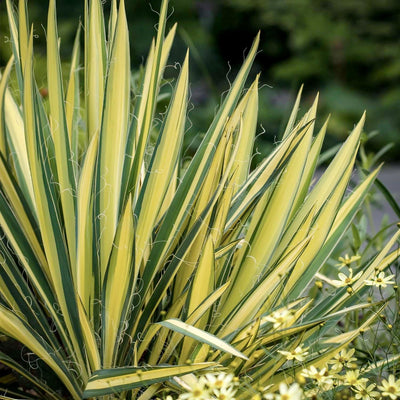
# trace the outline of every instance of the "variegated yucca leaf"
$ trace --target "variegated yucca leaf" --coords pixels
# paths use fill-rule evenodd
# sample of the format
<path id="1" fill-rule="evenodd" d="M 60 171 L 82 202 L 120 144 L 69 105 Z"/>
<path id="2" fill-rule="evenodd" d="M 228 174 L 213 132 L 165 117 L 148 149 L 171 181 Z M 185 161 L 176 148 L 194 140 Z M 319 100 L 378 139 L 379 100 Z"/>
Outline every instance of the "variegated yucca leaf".
<path id="1" fill-rule="evenodd" d="M 350 292 L 340 287 L 330 296 L 313 303 L 307 296 L 308 283 L 317 275 L 346 232 L 376 178 L 378 168 L 346 196 L 364 124 L 364 114 L 317 183 L 312 183 L 328 121 L 315 133 L 318 96 L 308 111 L 298 119 L 301 89 L 280 142 L 266 159 L 251 171 L 252 148 L 257 128 L 259 74 L 244 91 L 260 40 L 258 35 L 190 163 L 183 164 L 189 89 L 189 52 L 183 61 L 169 104 L 160 124 L 156 123 L 160 90 L 177 26 L 167 29 L 168 2 L 162 2 L 156 38 L 152 42 L 136 93 L 131 86 L 129 30 L 123 1 L 112 0 L 109 22 L 105 22 L 101 0 L 84 1 L 84 28 L 78 27 L 68 76 L 62 76 L 55 0 L 50 0 L 46 33 L 48 102 L 41 97 L 34 74 L 34 41 L 25 0 L 19 0 L 18 13 L 11 0 L 6 1 L 13 55 L 0 76 L 0 331 L 6 338 L 0 348 L 0 362 L 23 379 L 6 389 L 10 396 L 46 399 L 117 398 L 148 399 L 161 395 L 162 390 L 178 390 L 173 377 L 223 368 L 233 372 L 254 387 L 279 384 L 287 375 L 284 358 L 276 350 L 321 338 L 321 345 L 307 363 L 322 364 L 372 322 L 377 314 L 371 313 L 359 330 L 336 336 L 327 328 L 347 312 L 369 307 L 355 298 L 365 291 L 365 281 L 377 270 L 385 269 L 400 256 L 393 248 L 400 234 L 395 234 L 383 249 L 362 268 L 362 277 Z M 16 345 L 22 354 L 33 353 L 38 359 L 44 378 L 51 369 L 51 379 L 44 379 L 12 350 Z M 273 312 L 287 309 L 290 316 L 283 326 L 274 328 L 270 318 Z M 18 90 L 11 90 L 10 77 L 15 77 Z M 247 394 L 239 391 L 238 398 L 246 398 Z"/>

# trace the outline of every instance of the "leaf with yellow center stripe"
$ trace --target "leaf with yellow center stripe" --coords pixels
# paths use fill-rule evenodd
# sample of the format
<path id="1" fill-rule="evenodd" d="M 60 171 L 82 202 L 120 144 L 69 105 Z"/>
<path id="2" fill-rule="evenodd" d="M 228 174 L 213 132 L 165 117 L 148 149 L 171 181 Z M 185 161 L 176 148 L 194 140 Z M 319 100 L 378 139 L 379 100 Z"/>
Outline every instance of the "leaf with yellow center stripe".
<path id="1" fill-rule="evenodd" d="M 134 248 L 134 232 L 132 202 L 130 197 L 127 203 L 123 214 L 119 223 L 109 263 L 104 282 L 103 295 L 103 333 L 102 337 L 103 341 L 103 367 L 108 368 L 114 366 L 115 354 L 118 347 L 119 337 L 123 328 L 128 310 L 131 306 L 130 301 L 132 294 L 132 289 L 135 285 L 138 272 L 138 268 L 133 265 Z"/>
<path id="2" fill-rule="evenodd" d="M 227 118 L 234 110 L 237 103 L 257 50 L 259 40 L 259 36 L 257 36 L 247 58 L 231 88 L 229 93 L 197 152 L 179 185 L 170 206 L 163 219 L 156 236 L 150 256 L 143 275 L 143 281 L 144 285 L 143 290 L 146 293 L 153 279 L 154 275 L 162 264 L 165 257 L 167 256 L 169 248 L 175 239 L 176 231 L 179 231 L 186 220 L 187 213 L 195 199 L 207 173 L 215 152 L 215 146 L 219 141 L 223 133 L 223 129 Z"/>
<path id="3" fill-rule="evenodd" d="M 205 242 L 204 248 L 202 251 L 196 268 L 188 297 L 187 305 L 188 315 L 192 314 L 195 309 L 201 304 L 214 289 L 214 270 L 215 266 L 214 249 L 211 236 L 208 236 Z M 185 338 L 179 360 L 182 362 L 189 358 L 189 354 L 194 342 L 192 339 Z M 211 310 L 207 311 L 196 324 L 198 328 L 205 329 Z"/>
<path id="4" fill-rule="evenodd" d="M 6 156 L 5 150 L 8 146 L 12 158 L 17 180 L 32 213 L 34 218 L 36 218 L 35 211 L 33 190 L 28 160 L 24 131 L 23 120 L 21 112 L 7 87 L 7 83 L 14 58 L 13 56 L 9 61 L 0 82 L 0 143 L 1 153 Z"/>
<path id="5" fill-rule="evenodd" d="M 173 377 L 187 374 L 202 370 L 217 365 L 214 363 L 200 363 L 191 365 L 177 366 L 158 366 L 142 368 L 130 367 L 100 370 L 94 373 L 90 378 L 83 394 L 83 399 L 94 397 L 103 396 L 137 388 L 148 386 L 155 383 L 165 381 Z"/>
<path id="6" fill-rule="evenodd" d="M 60 307 L 68 333 L 59 325 L 60 333 L 72 347 L 71 352 L 81 365 L 85 365 L 84 358 L 83 341 L 79 321 L 75 290 L 72 279 L 69 261 L 69 256 L 63 230 L 60 224 L 61 219 L 57 205 L 56 195 L 54 185 L 51 184 L 53 177 L 46 147 L 42 144 L 50 139 L 45 137 L 44 128 L 47 122 L 44 118 L 38 102 L 39 95 L 34 83 L 32 63 L 33 47 L 33 33 L 31 32 L 28 51 L 28 57 L 24 77 L 24 113 L 28 155 L 40 230 L 51 279 L 54 294 Z M 81 376 L 85 377 L 85 372 L 83 368 Z M 54 319 L 59 320 L 57 314 Z M 44 299 L 49 296 L 45 293 Z M 51 303 L 50 308 L 55 307 Z"/>
<path id="7" fill-rule="evenodd" d="M 28 20 L 27 13 L 28 15 L 27 9 L 27 5 L 26 0 L 19 0 L 18 11 L 18 34 L 19 42 L 18 40 L 20 50 L 21 64 L 23 66 L 25 66 L 27 57 L 28 49 L 29 29 Z"/>
<path id="8" fill-rule="evenodd" d="M 105 92 L 104 105 L 101 127 L 97 168 L 95 180 L 96 194 L 95 213 L 102 218 L 97 219 L 96 231 L 99 238 L 100 276 L 100 281 L 103 281 L 115 234 L 119 215 L 121 181 L 124 149 L 126 144 L 127 129 L 130 95 L 130 62 L 128 29 L 125 12 L 124 2 L 122 0 L 119 10 L 116 29 L 107 77 Z"/>
<path id="9" fill-rule="evenodd" d="M 154 90 L 154 86 L 151 80 L 157 80 L 156 93 L 159 93 L 159 87 L 163 73 L 171 48 L 176 31 L 176 23 L 164 39 L 158 51 L 161 51 L 160 64 L 158 67 L 158 76 L 153 76 L 152 71 L 155 67 L 155 56 L 156 47 L 154 39 L 152 42 L 146 63 L 141 90 L 140 94 L 136 97 L 136 101 L 134 111 L 136 118 L 132 119 L 128 135 L 125 153 L 126 153 L 122 178 L 122 185 L 121 204 L 125 202 L 128 195 L 133 191 L 134 199 L 133 203 L 135 203 L 144 179 L 145 171 L 143 167 L 143 160 L 144 154 L 141 150 L 144 144 L 147 143 L 150 132 L 147 125 L 147 132 L 143 122 L 149 118 L 146 116 L 149 112 L 154 116 L 157 100 L 157 95 L 150 95 L 150 90 Z M 165 18 L 165 14 L 160 13 L 160 19 L 159 26 L 164 24 L 162 18 Z M 170 188 L 176 185 L 171 185 Z"/>
<path id="10" fill-rule="evenodd" d="M 79 25 L 75 38 L 73 49 L 70 71 L 68 84 L 65 103 L 65 109 L 67 129 L 69 136 L 71 151 L 75 166 L 77 165 L 79 154 L 78 155 L 79 123 L 80 97 L 79 74 L 79 60 L 81 27 Z"/>
<path id="11" fill-rule="evenodd" d="M 10 31 L 11 43 L 14 57 L 15 61 L 15 67 L 19 89 L 23 94 L 23 68 L 24 70 L 26 59 L 22 64 L 21 55 L 21 51 L 20 47 L 19 42 L 20 35 L 19 30 L 26 29 L 27 32 L 29 28 L 27 25 L 23 26 L 24 25 L 20 23 L 25 19 L 25 24 L 26 22 L 26 8 L 24 4 L 24 8 L 21 12 L 24 16 L 17 16 L 14 8 L 12 0 L 6 0 L 7 12 Z M 27 47 L 27 40 L 25 44 Z M 26 38 L 28 35 L 26 32 Z"/>
<path id="12" fill-rule="evenodd" d="M 152 43 L 146 65 L 142 91 L 137 111 L 137 122 L 135 128 L 131 133 L 135 135 L 131 140 L 130 148 L 127 149 L 127 154 L 131 155 L 134 147 L 135 151 L 134 160 L 130 174 L 128 185 L 128 191 L 134 190 L 134 204 L 137 197 L 141 185 L 144 162 L 144 155 L 151 128 L 159 90 L 159 85 L 162 74 L 162 70 L 165 66 L 175 32 L 175 28 L 172 29 L 169 38 L 169 42 L 164 38 L 166 25 L 168 5 L 168 0 L 162 0 L 157 33 L 157 38 Z"/>
<path id="13" fill-rule="evenodd" d="M 43 390 L 50 399 L 58 400 L 62 400 L 61 395 L 57 393 L 48 386 L 43 381 L 38 378 L 32 373 L 26 369 L 17 361 L 8 356 L 0 351 L 0 362 L 4 365 L 10 368 L 26 379 L 30 381 L 40 389 Z M 14 374 L 11 375 L 15 378 Z M 8 390 L 7 393 L 11 394 Z M 6 396 L 4 399 L 8 399 Z M 11 396 L 9 399 L 12 400 Z"/>
<path id="14" fill-rule="evenodd" d="M 103 110 L 104 93 L 107 57 L 106 55 L 104 19 L 100 0 L 92 0 L 88 10 L 87 2 L 85 2 L 85 70 L 85 102 L 86 106 L 87 136 L 84 142 L 89 143 L 93 135 L 97 133 L 100 129 Z"/>
<path id="15" fill-rule="evenodd" d="M 244 295 L 246 295 L 253 286 L 255 282 L 256 277 L 263 273 L 263 271 L 282 235 L 296 195 L 298 186 L 301 179 L 309 148 L 311 143 L 312 131 L 312 124 L 306 128 L 306 132 L 299 142 L 288 163 L 271 192 L 266 192 L 262 200 L 257 206 L 247 234 L 245 241 L 251 245 L 242 247 L 241 250 L 243 255 L 241 260 L 235 265 L 233 273 L 234 280 L 229 293 L 224 297 L 229 298 L 229 302 L 225 302 L 223 306 L 220 310 L 221 318 L 225 318 Z"/>
<path id="16" fill-rule="evenodd" d="M 6 154 L 6 128 L 4 108 L 5 92 L 6 94 L 7 83 L 14 61 L 13 55 L 8 62 L 4 71 L 3 77 L 0 73 L 1 78 L 0 83 L 0 152 L 5 158 Z"/>
<path id="17" fill-rule="evenodd" d="M 157 323 L 165 327 L 192 338 L 202 343 L 205 343 L 216 349 L 217 349 L 235 356 L 246 360 L 248 358 L 232 346 L 226 342 L 220 339 L 216 336 L 212 334 L 188 324 L 177 319 L 170 319 Z"/>
<path id="18" fill-rule="evenodd" d="M 55 159 L 57 170 L 64 224 L 69 255 L 71 265 L 74 266 L 76 258 L 75 214 L 75 202 L 74 198 L 76 189 L 74 173 L 71 161 L 71 151 L 67 124 L 65 110 L 60 58 L 58 44 L 58 35 L 57 30 L 55 0 L 50 0 L 48 13 L 47 36 L 47 78 L 48 84 L 50 112 L 49 117 L 55 152 Z"/>
<path id="19" fill-rule="evenodd" d="M 249 172 L 252 155 L 253 144 L 255 139 L 255 135 L 257 123 L 258 109 L 258 86 L 259 74 L 255 81 L 249 89 L 248 91 L 249 95 L 247 99 L 245 108 L 242 114 L 242 122 L 239 128 L 243 131 L 240 137 L 240 143 L 238 143 L 238 148 L 239 148 L 233 168 L 233 170 L 237 170 L 236 175 L 232 183 L 234 186 L 239 187 L 247 180 Z"/>
<path id="20" fill-rule="evenodd" d="M 76 380 L 73 375 L 64 364 L 62 359 L 57 358 L 53 349 L 45 342 L 42 339 L 33 329 L 20 319 L 13 313 L 2 305 L 0 305 L 0 331 L 8 336 L 17 340 L 28 348 L 33 352 L 48 365 L 49 365 L 69 390 L 74 399 L 78 400 L 82 397 Z"/>
<path id="21" fill-rule="evenodd" d="M 174 177 L 173 173 L 176 168 L 182 144 L 186 118 L 188 87 L 188 53 L 184 62 L 182 68 L 173 97 L 160 133 L 159 139 L 154 150 L 153 156 L 149 168 L 149 172 L 146 176 L 135 209 L 138 218 L 136 236 L 136 249 L 135 264 L 139 265 L 147 246 L 149 246 L 149 240 L 165 195 L 168 189 L 170 180 Z"/>
<path id="22" fill-rule="evenodd" d="M 75 277 L 75 286 L 83 306 L 88 316 L 93 319 L 94 314 L 92 301 L 100 291 L 99 273 L 97 269 L 97 263 L 93 261 L 92 246 L 93 248 L 93 228 L 92 224 L 93 208 L 93 184 L 95 169 L 96 158 L 98 149 L 98 141 L 99 135 L 95 134 L 92 138 L 88 148 L 86 154 L 81 171 L 78 188 L 77 205 L 77 259 Z"/>

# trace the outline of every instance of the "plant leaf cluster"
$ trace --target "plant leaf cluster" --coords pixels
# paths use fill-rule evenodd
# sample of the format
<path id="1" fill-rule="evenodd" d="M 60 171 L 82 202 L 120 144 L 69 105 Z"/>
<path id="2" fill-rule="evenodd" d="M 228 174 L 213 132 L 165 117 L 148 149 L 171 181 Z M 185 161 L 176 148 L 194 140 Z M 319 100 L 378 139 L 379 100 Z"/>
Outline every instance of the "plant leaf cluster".
<path id="1" fill-rule="evenodd" d="M 258 75 L 245 92 L 244 87 L 259 44 L 258 35 L 192 160 L 184 164 L 182 143 L 187 123 L 189 55 L 183 61 L 168 108 L 159 124 L 154 119 L 162 78 L 177 26 L 166 31 L 167 1 L 162 3 L 156 37 L 151 44 L 138 93 L 131 93 L 129 38 L 124 3 L 113 1 L 110 19 L 106 25 L 100 0 L 92 0 L 85 8 L 84 29 L 78 30 L 71 61 L 71 71 L 65 88 L 61 74 L 55 0 L 50 0 L 47 30 L 47 66 L 48 104 L 42 99 L 33 72 L 33 30 L 29 28 L 26 3 L 22 0 L 16 13 L 10 0 L 6 1 L 14 53 L 2 75 L 0 85 L 0 219 L 1 234 L 0 305 L 0 330 L 7 338 L 0 354 L 0 361 L 20 375 L 34 388 L 32 398 L 93 398 L 118 394 L 122 398 L 149 399 L 169 385 L 170 390 L 180 390 L 172 378 L 223 367 L 248 378 L 250 391 L 261 385 L 278 384 L 289 375 L 285 360 L 276 350 L 295 348 L 302 341 L 312 341 L 328 333 L 321 324 L 335 321 L 344 313 L 367 305 L 359 304 L 355 295 L 364 289 L 363 280 L 353 285 L 351 291 L 342 288 L 315 304 L 304 298 L 308 285 L 338 243 L 357 212 L 379 170 L 375 170 L 345 198 L 345 192 L 352 173 L 364 121 L 363 115 L 317 184 L 311 184 L 328 122 L 315 134 L 317 100 L 298 122 L 299 95 L 282 139 L 271 154 L 250 173 L 252 147 L 257 125 Z M 375 319 L 373 312 L 358 329 L 315 345 L 310 363 L 321 365 Z M 45 370 L 52 370 L 62 385 L 41 379 L 8 351 L 16 341 L 38 357 Z M 397 239 L 397 233 L 363 272 L 364 279 L 399 256 L 390 249 Z M 276 330 L 266 317 L 280 309 L 290 309 L 290 319 Z M 18 80 L 20 96 L 13 95 L 6 84 L 13 67 Z M 84 36 L 82 61 L 79 37 Z"/>

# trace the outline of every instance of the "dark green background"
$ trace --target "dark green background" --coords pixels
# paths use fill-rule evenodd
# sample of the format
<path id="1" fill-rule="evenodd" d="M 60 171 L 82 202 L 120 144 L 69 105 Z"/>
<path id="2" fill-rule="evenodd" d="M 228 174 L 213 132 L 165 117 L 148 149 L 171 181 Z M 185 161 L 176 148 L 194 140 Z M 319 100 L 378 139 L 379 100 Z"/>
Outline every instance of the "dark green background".
<path id="1" fill-rule="evenodd" d="M 384 158 L 398 161 L 400 156 L 400 1 L 396 0 L 278 0 L 197 0 L 171 0 L 169 23 L 178 22 L 178 34 L 167 71 L 168 76 L 174 76 L 174 63 L 182 61 L 186 47 L 191 47 L 191 100 L 195 107 L 189 114 L 193 126 L 189 131 L 194 135 L 201 134 L 207 127 L 220 100 L 220 94 L 227 89 L 257 31 L 261 30 L 261 45 L 252 76 L 261 71 L 260 110 L 259 123 L 266 131 L 257 141 L 258 151 L 267 152 L 271 144 L 279 138 L 299 86 L 305 83 L 305 92 L 302 110 L 306 109 L 318 90 L 321 96 L 319 126 L 328 113 L 332 114 L 328 134 L 327 147 L 344 138 L 366 108 L 367 112 L 366 132 L 378 130 L 379 134 L 369 141 L 367 148 L 375 152 L 391 141 L 396 144 Z M 135 71 L 145 59 L 158 15 L 151 9 L 158 10 L 161 1 L 126 1 L 132 52 L 132 67 Z M 75 32 L 83 11 L 83 0 L 58 0 L 57 5 L 62 58 L 67 65 Z M 30 0 L 28 4 L 30 17 L 36 32 L 35 51 L 37 56 L 45 57 L 45 33 L 47 2 Z M 0 0 L 0 65 L 4 66 L 11 50 L 7 43 L 8 30 L 4 0 Z M 107 14 L 110 0 L 103 3 Z M 45 77 L 38 77 L 38 81 L 45 85 Z"/>

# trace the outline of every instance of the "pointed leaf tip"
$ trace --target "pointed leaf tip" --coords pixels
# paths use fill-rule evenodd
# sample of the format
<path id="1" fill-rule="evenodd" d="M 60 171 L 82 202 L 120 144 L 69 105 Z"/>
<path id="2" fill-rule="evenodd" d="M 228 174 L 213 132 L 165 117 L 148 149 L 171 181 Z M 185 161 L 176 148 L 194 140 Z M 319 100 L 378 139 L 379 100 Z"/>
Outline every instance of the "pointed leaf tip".
<path id="1" fill-rule="evenodd" d="M 247 360 L 248 358 L 244 354 L 237 350 L 232 346 L 228 343 L 212 334 L 188 324 L 176 318 L 172 318 L 156 323 L 167 328 L 199 341 L 207 344 L 214 348 L 231 354 L 235 356 Z"/>

